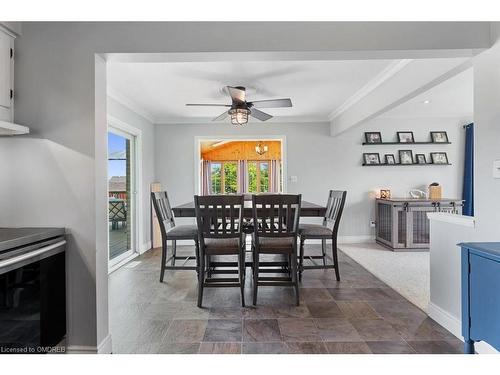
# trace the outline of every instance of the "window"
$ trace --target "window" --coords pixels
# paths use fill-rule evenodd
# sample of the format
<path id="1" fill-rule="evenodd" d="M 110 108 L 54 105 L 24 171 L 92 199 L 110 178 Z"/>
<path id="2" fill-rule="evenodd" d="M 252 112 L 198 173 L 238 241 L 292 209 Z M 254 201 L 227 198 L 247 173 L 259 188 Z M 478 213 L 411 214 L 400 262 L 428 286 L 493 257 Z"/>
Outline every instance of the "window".
<path id="1" fill-rule="evenodd" d="M 211 187 L 210 194 L 263 193 L 272 191 L 271 182 L 273 173 L 278 174 L 274 178 L 280 182 L 274 191 L 282 191 L 282 178 L 281 180 L 282 166 L 280 161 L 277 164 L 278 171 L 272 171 L 271 160 L 254 161 L 250 160 L 246 162 L 246 178 L 242 179 L 240 175 L 244 169 L 239 167 L 237 161 L 212 161 L 210 164 L 210 175 Z M 246 180 L 246 186 L 240 187 L 239 185 L 241 180 Z"/>
<path id="2" fill-rule="evenodd" d="M 224 192 L 228 194 L 233 194 L 238 192 L 238 178 L 237 180 L 238 170 L 236 162 L 224 162 L 224 180 L 223 178 L 224 185 Z"/>
<path id="3" fill-rule="evenodd" d="M 236 162 L 211 162 L 211 194 L 232 194 L 238 192 L 238 170 Z"/>
<path id="4" fill-rule="evenodd" d="M 248 173 L 248 192 L 251 193 L 265 192 L 269 192 L 269 161 L 248 161 L 247 167 Z"/>
<path id="5" fill-rule="evenodd" d="M 221 194 L 222 192 L 222 163 L 212 163 L 211 166 L 211 180 L 212 194 Z"/>
<path id="6" fill-rule="evenodd" d="M 268 192 L 269 190 L 269 162 L 259 162 L 260 182 L 260 192 Z"/>

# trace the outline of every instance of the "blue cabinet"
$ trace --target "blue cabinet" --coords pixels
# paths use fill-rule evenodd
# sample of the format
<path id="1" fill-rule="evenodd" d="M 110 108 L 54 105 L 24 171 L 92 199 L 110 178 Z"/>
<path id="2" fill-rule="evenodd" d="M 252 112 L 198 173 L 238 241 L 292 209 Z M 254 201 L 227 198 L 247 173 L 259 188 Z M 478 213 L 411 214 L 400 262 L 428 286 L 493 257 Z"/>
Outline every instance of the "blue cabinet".
<path id="1" fill-rule="evenodd" d="M 484 341 L 500 351 L 500 243 L 487 242 L 489 243 L 465 243 L 459 244 L 462 249 L 462 333 L 465 343 L 465 353 L 474 353 L 474 342 Z"/>

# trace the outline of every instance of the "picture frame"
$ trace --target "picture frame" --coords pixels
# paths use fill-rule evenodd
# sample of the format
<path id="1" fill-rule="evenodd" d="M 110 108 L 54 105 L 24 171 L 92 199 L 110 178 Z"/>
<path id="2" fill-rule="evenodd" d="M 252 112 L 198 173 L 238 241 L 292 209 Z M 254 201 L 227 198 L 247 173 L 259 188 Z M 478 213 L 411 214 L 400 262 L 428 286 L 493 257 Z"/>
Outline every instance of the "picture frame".
<path id="1" fill-rule="evenodd" d="M 363 164 L 366 165 L 379 165 L 380 163 L 380 157 L 379 153 L 363 153 Z"/>
<path id="2" fill-rule="evenodd" d="M 430 154 L 431 156 L 431 160 L 433 164 L 437 164 L 444 165 L 449 164 L 448 158 L 446 152 L 434 152 Z"/>
<path id="3" fill-rule="evenodd" d="M 391 191 L 388 189 L 381 189 L 379 195 L 380 195 L 380 199 L 390 199 L 391 197 Z"/>
<path id="4" fill-rule="evenodd" d="M 364 133 L 365 137 L 365 143 L 368 144 L 373 144 L 382 143 L 382 139 L 381 134 L 380 132 L 366 132 Z"/>
<path id="5" fill-rule="evenodd" d="M 418 164 L 428 164 L 426 159 L 426 155 L 424 154 L 416 154 L 415 156 L 417 165 Z"/>
<path id="6" fill-rule="evenodd" d="M 398 142 L 401 143 L 415 143 L 413 131 L 399 131 L 397 132 Z"/>
<path id="7" fill-rule="evenodd" d="M 385 163 L 389 165 L 393 165 L 396 164 L 395 158 L 394 154 L 385 154 Z"/>
<path id="8" fill-rule="evenodd" d="M 413 155 L 412 150 L 400 150 L 398 151 L 399 157 L 399 163 L 402 165 L 409 165 L 414 164 Z"/>
<path id="9" fill-rule="evenodd" d="M 446 131 L 432 131 L 430 132 L 432 143 L 449 143 L 448 137 Z"/>

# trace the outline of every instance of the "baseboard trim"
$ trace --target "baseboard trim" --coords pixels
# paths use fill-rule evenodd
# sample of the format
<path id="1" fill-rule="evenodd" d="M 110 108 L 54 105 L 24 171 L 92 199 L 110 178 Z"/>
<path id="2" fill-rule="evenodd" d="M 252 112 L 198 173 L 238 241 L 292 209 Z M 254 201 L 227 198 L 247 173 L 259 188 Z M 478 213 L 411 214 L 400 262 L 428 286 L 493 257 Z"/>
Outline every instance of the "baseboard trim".
<path id="1" fill-rule="evenodd" d="M 429 301 L 428 310 L 428 315 L 434 320 L 458 338 L 463 340 L 461 333 L 461 321 L 449 313 L 433 303 Z"/>
<path id="2" fill-rule="evenodd" d="M 112 339 L 111 334 L 108 334 L 101 342 L 97 347 L 97 353 L 100 354 L 111 354 L 112 352 Z"/>
<path id="3" fill-rule="evenodd" d="M 455 336 L 462 341 L 464 341 L 461 332 L 461 321 L 444 310 L 438 306 L 430 302 L 428 308 L 428 313 L 431 318 L 437 322 Z M 475 345 L 475 351 L 479 354 L 498 354 L 499 352 L 488 344 L 484 342 L 476 342 Z"/>
<path id="4" fill-rule="evenodd" d="M 87 346 L 71 345 L 66 347 L 66 354 L 97 354 L 97 347 L 93 346 Z"/>
<path id="5" fill-rule="evenodd" d="M 345 243 L 343 244 L 358 243 L 375 243 L 375 237 L 371 235 L 360 235 L 358 236 L 339 236 L 338 239 L 338 243 L 340 244 Z"/>
<path id="6" fill-rule="evenodd" d="M 101 342 L 99 345 L 95 346 L 70 345 L 66 347 L 66 353 L 69 354 L 111 354 L 112 350 L 112 345 L 111 334 L 108 334 Z"/>
<path id="7" fill-rule="evenodd" d="M 148 241 L 140 246 L 139 253 L 140 255 L 144 254 L 144 253 L 152 248 L 152 246 L 151 241 Z"/>

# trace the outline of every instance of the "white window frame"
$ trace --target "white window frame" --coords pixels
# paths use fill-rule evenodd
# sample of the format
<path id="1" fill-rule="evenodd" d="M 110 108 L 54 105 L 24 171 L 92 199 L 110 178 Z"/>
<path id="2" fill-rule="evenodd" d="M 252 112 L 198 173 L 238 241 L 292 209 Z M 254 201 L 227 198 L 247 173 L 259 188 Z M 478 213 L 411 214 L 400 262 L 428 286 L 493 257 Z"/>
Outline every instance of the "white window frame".
<path id="1" fill-rule="evenodd" d="M 123 121 L 112 116 L 107 116 L 107 132 L 113 132 L 119 135 L 135 137 L 135 146 L 133 152 L 134 163 L 131 163 L 131 168 L 135 168 L 131 173 L 131 188 L 132 192 L 135 196 L 133 207 L 133 223 L 135 229 L 132 233 L 131 239 L 132 249 L 117 257 L 112 260 L 109 259 L 109 239 L 107 245 L 108 253 L 107 257 L 108 261 L 108 272 L 109 274 L 140 254 L 144 236 L 144 227 L 142 218 L 143 212 L 142 166 L 143 156 L 142 149 L 142 130 L 135 127 Z M 107 184 L 107 197 L 109 197 L 109 184 Z M 108 177 L 108 170 L 105 175 Z M 109 217 L 107 221 L 109 224 Z"/>
<path id="2" fill-rule="evenodd" d="M 242 135 L 238 136 L 234 135 L 229 136 L 225 135 L 217 136 L 214 135 L 210 136 L 194 136 L 194 191 L 198 194 L 202 194 L 201 178 L 200 177 L 202 167 L 201 154 L 201 141 L 256 141 L 254 142 L 262 141 L 272 141 L 276 140 L 281 142 L 281 152 L 282 174 L 281 176 L 283 189 L 282 193 L 287 193 L 287 158 L 286 135 Z"/>

